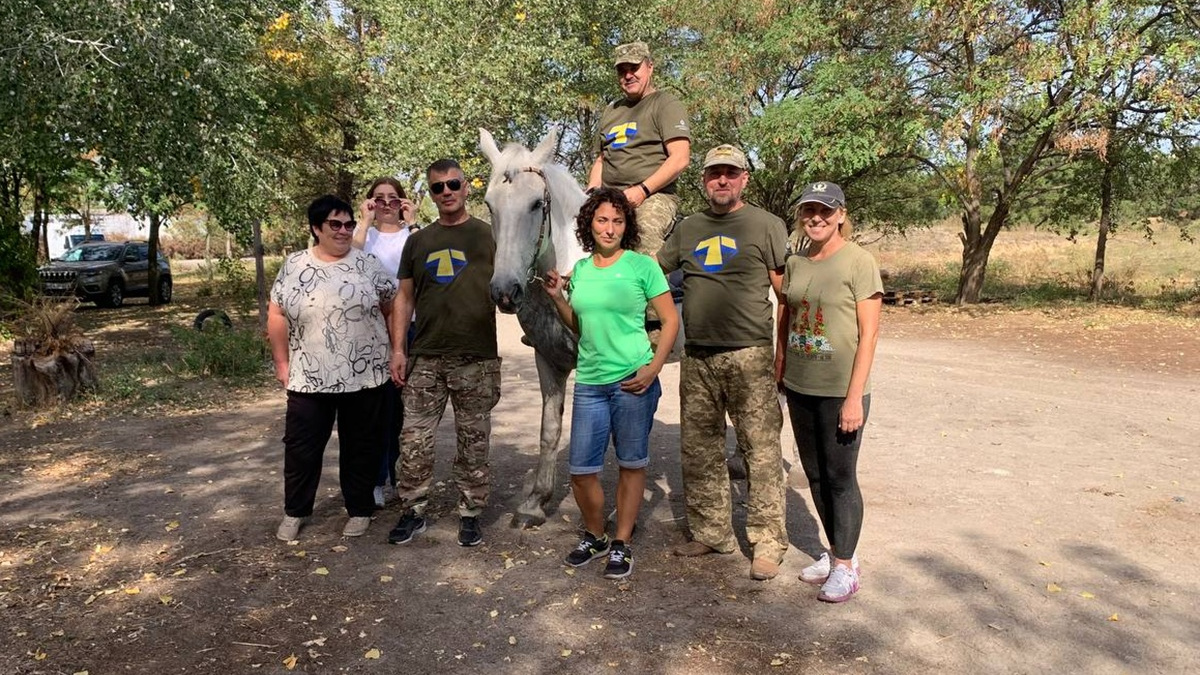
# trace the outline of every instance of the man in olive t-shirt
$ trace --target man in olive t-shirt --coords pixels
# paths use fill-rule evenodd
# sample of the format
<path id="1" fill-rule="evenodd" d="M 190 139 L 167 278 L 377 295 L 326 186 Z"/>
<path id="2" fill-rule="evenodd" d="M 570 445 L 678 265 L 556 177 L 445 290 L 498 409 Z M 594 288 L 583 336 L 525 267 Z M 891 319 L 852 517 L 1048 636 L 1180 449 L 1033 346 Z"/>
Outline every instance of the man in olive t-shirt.
<path id="1" fill-rule="evenodd" d="M 725 459 L 725 415 L 731 417 L 747 467 L 747 537 L 753 548 L 752 579 L 773 579 L 788 545 L 784 514 L 784 485 L 780 444 L 782 417 L 774 378 L 773 319 L 769 292 L 780 293 L 787 237 L 785 223 L 769 213 L 742 201 L 741 195 L 748 181 L 748 164 L 742 150 L 724 144 L 711 150 L 705 157 L 703 181 L 710 208 L 683 220 L 660 249 L 658 259 L 665 272 L 683 269 L 685 347 L 680 376 L 681 459 L 687 517 L 692 540 L 674 549 L 677 555 L 691 556 L 732 552 L 738 548 L 732 527 L 729 480 Z"/>
<path id="2" fill-rule="evenodd" d="M 405 412 L 397 491 L 404 503 L 404 513 L 389 535 L 391 544 L 404 544 L 426 528 L 424 514 L 434 467 L 434 436 L 448 400 L 453 404 L 458 447 L 452 476 L 459 491 L 459 545 L 474 546 L 482 542 L 479 519 L 489 493 L 490 412 L 500 397 L 500 361 L 498 357 L 495 309 L 489 290 L 496 247 L 490 225 L 469 215 L 465 207 L 469 188 L 458 162 L 446 159 L 433 163 L 426 172 L 431 193 L 440 214 L 437 221 L 413 234 L 406 244 L 399 267 L 400 288 L 392 314 L 392 377 L 403 389 Z M 415 309 L 417 318 L 411 353 L 406 345 L 405 333 Z"/>
<path id="3" fill-rule="evenodd" d="M 690 129 L 687 112 L 675 96 L 655 88 L 652 81 L 654 65 L 648 46 L 642 42 L 633 42 L 616 47 L 614 62 L 619 84 L 625 97 L 606 107 L 602 114 L 596 140 L 601 150 L 589 173 L 588 190 L 603 186 L 618 188 L 635 208 L 642 241 L 638 252 L 654 256 L 673 223 L 678 207 L 676 180 L 686 167 L 690 157 Z"/>

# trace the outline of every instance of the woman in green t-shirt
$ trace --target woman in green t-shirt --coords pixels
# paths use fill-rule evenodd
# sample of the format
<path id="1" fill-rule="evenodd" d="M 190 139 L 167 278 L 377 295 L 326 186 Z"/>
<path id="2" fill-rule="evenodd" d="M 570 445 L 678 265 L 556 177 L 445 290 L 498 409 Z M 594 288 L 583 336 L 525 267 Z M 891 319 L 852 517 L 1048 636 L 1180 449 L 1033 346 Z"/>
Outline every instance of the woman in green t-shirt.
<path id="1" fill-rule="evenodd" d="M 586 529 L 583 539 L 564 561 L 569 565 L 579 567 L 608 553 L 604 577 L 619 580 L 632 572 L 633 559 L 629 544 L 643 495 L 648 460 L 648 438 L 661 393 L 658 377 L 674 343 L 679 322 L 664 274 L 655 259 L 632 250 L 640 243 L 635 211 L 619 190 L 601 187 L 582 206 L 576 220 L 576 235 L 584 250 L 592 254 L 576 263 L 568 281 L 551 269 L 544 285 L 562 319 L 579 337 L 569 456 L 572 489 Z M 599 478 L 610 437 L 615 449 L 619 471 L 617 490 L 617 525 L 614 539 L 606 535 L 603 511 L 604 497 Z M 657 348 L 652 350 L 644 321 L 647 304 L 652 305 L 663 323 Z M 563 296 L 564 287 L 569 290 L 570 300 Z"/>
<path id="2" fill-rule="evenodd" d="M 877 264 L 869 253 L 845 238 L 849 227 L 843 190 L 834 183 L 818 182 L 806 187 L 798 207 L 796 236 L 802 233 L 808 247 L 787 259 L 782 291 L 786 301 L 779 309 L 776 375 L 785 393 L 798 452 L 830 549 L 799 575 L 802 581 L 822 585 L 818 598 L 832 603 L 849 600 L 859 588 L 859 567 L 855 550 L 862 527 L 863 503 L 856 475 L 859 448 L 870 405 L 870 373 L 878 336 L 883 288 Z"/>

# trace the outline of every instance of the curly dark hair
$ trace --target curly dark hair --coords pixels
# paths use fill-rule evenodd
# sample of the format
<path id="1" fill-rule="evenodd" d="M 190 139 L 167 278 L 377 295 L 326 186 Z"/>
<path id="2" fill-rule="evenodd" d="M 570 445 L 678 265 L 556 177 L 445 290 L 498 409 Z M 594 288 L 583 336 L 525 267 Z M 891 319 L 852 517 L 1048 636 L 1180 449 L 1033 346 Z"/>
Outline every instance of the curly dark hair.
<path id="1" fill-rule="evenodd" d="M 641 242 L 635 209 L 626 198 L 621 190 L 604 187 L 596 190 L 591 194 L 581 207 L 576 219 L 576 236 L 584 251 L 591 253 L 595 247 L 595 241 L 591 228 L 596 211 L 601 204 L 608 203 L 623 214 L 625 221 L 625 230 L 620 242 L 620 248 L 627 250 L 635 250 Z"/>

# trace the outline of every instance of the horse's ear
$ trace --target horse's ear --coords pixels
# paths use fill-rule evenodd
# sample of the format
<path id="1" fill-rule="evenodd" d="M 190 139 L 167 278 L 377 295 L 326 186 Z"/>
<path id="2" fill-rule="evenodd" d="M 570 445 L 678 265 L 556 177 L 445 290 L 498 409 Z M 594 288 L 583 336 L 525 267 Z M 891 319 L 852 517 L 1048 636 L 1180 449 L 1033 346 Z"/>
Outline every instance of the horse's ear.
<path id="1" fill-rule="evenodd" d="M 558 136 L 557 129 L 552 128 L 545 138 L 539 143 L 532 153 L 535 163 L 540 165 L 549 162 L 554 156 L 557 146 L 557 142 Z"/>
<path id="2" fill-rule="evenodd" d="M 492 166 L 498 166 L 501 153 L 491 133 L 485 129 L 479 127 L 480 137 L 479 148 Z"/>

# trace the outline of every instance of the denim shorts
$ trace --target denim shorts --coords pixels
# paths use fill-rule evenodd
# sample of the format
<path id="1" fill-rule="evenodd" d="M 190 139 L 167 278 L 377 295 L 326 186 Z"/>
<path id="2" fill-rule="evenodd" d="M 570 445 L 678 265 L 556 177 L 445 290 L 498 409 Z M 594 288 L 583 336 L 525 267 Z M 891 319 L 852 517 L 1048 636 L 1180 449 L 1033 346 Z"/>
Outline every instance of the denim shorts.
<path id="1" fill-rule="evenodd" d="M 628 469 L 642 469 L 649 464 L 649 435 L 661 393 L 660 383 L 657 377 L 650 387 L 641 395 L 622 391 L 619 382 L 605 385 L 575 384 L 569 452 L 569 472 L 573 475 L 595 474 L 603 470 L 604 458 L 610 438 L 615 448 L 618 466 Z"/>

